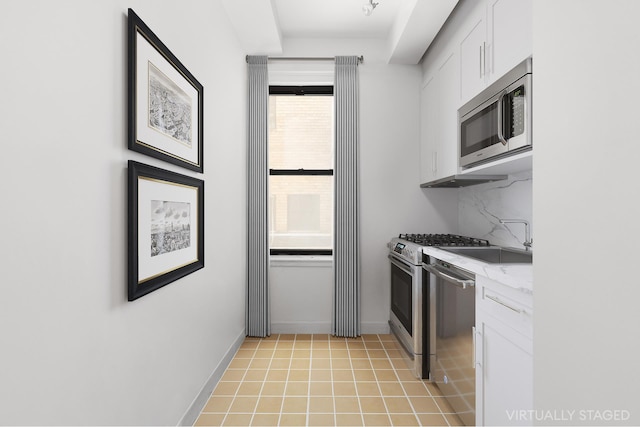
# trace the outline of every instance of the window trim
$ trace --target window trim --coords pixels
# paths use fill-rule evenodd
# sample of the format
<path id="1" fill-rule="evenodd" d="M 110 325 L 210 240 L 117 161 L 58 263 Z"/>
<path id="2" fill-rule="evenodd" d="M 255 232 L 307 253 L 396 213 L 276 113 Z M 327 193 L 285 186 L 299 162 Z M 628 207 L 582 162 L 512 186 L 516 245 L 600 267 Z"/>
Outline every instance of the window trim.
<path id="1" fill-rule="evenodd" d="M 334 172 L 333 169 L 302 169 L 269 169 L 269 175 L 272 176 L 333 176 Z"/>
<path id="2" fill-rule="evenodd" d="M 309 85 L 292 86 L 276 85 L 269 85 L 269 95 L 292 95 L 296 96 L 313 95 L 325 95 L 329 96 L 334 94 L 334 90 L 333 85 L 317 85 L 313 86 Z"/>
<path id="3" fill-rule="evenodd" d="M 270 255 L 296 255 L 313 256 L 328 255 L 332 255 L 332 249 L 270 249 Z"/>
<path id="4" fill-rule="evenodd" d="M 294 86 L 282 85 L 269 85 L 269 95 L 287 96 L 302 96 L 306 95 L 321 96 L 334 96 L 334 89 L 333 85 L 298 85 Z M 269 176 L 334 176 L 334 169 L 301 169 L 269 169 Z M 270 255 L 275 256 L 320 256 L 333 255 L 333 248 L 329 249 L 274 249 L 270 248 Z M 333 236 L 335 232 L 335 224 L 334 222 L 332 233 Z"/>

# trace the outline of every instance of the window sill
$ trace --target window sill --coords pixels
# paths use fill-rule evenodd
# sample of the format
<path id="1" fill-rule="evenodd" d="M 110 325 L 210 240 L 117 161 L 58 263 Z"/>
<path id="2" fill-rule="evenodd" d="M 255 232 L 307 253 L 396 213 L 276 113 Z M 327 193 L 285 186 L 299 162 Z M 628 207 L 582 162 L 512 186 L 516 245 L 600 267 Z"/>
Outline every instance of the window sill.
<path id="1" fill-rule="evenodd" d="M 271 267 L 333 267 L 333 255 L 271 255 L 269 259 Z"/>

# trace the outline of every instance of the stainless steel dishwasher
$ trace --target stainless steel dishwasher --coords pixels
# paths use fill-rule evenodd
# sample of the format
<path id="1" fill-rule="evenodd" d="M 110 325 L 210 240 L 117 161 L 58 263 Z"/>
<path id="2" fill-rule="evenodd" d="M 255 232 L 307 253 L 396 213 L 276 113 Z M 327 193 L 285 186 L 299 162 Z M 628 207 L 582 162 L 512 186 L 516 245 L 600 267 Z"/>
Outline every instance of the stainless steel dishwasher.
<path id="1" fill-rule="evenodd" d="M 423 268 L 428 275 L 427 280 L 429 288 L 429 304 L 433 314 L 430 324 L 430 344 L 436 348 L 429 351 L 431 379 L 436 382 L 443 395 L 467 427 L 475 424 L 475 313 L 475 274 L 435 258 L 423 255 Z"/>

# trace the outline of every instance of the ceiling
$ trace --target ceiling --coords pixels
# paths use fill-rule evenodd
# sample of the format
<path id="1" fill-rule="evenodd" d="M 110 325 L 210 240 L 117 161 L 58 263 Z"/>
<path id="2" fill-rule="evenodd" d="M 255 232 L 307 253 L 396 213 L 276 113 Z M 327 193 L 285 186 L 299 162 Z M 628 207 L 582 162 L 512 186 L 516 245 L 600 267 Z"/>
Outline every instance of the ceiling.
<path id="1" fill-rule="evenodd" d="M 283 37 L 343 38 L 366 38 L 385 39 L 389 33 L 400 8 L 401 0 L 377 0 L 378 4 L 373 13 L 368 17 L 363 14 L 361 9 L 366 0 L 324 0 L 320 1 L 290 0 L 273 0 L 276 15 Z"/>
<path id="2" fill-rule="evenodd" d="M 247 54 L 264 54 L 277 56 L 283 54 L 283 41 L 290 39 L 325 39 L 329 40 L 348 39 L 352 41 L 376 40 L 386 47 L 387 63 L 417 64 L 433 39 L 459 0 L 376 0 L 378 5 L 370 16 L 365 16 L 362 11 L 362 6 L 369 0 L 223 0 L 224 6 L 241 43 Z"/>

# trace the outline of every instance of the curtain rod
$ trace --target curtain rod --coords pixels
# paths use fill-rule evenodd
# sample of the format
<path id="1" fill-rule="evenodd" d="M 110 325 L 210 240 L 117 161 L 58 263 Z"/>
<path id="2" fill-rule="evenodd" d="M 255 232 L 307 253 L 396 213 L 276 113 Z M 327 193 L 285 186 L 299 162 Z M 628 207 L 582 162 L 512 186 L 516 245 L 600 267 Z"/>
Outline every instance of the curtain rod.
<path id="1" fill-rule="evenodd" d="M 268 60 L 290 60 L 294 61 L 298 60 L 317 61 L 335 61 L 335 57 L 267 57 Z M 359 63 L 363 63 L 364 59 L 363 55 L 359 55 L 357 59 Z M 249 54 L 246 57 L 246 61 L 248 61 Z"/>

